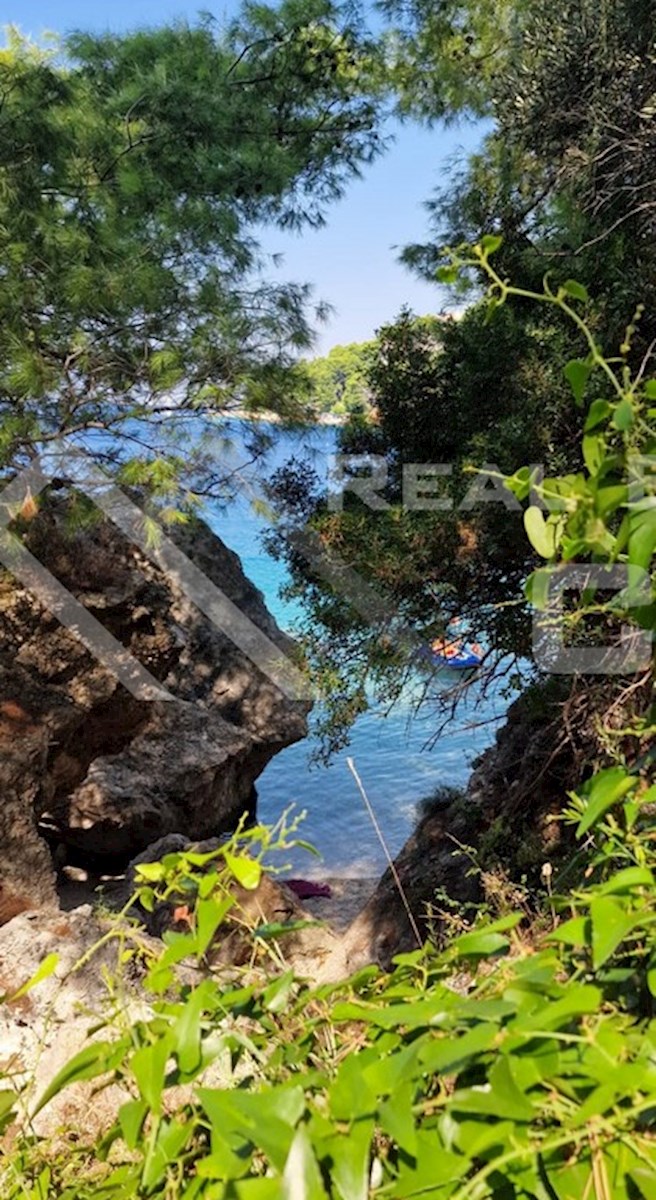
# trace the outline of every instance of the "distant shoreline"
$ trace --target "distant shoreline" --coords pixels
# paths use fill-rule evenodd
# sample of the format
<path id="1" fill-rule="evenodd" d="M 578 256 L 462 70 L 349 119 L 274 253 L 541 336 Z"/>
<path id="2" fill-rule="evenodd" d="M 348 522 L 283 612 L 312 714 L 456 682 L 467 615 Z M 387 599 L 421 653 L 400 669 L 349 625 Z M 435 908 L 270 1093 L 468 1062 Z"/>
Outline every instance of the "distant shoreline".
<path id="1" fill-rule="evenodd" d="M 233 409 L 224 414 L 229 419 L 241 420 L 251 422 L 260 422 L 270 424 L 286 424 L 285 418 L 277 413 L 264 410 L 254 412 L 242 409 Z M 312 415 L 312 419 L 298 424 L 316 425 L 330 427 L 338 427 L 343 426 L 347 423 L 348 415 L 339 415 L 331 413 L 317 413 Z"/>

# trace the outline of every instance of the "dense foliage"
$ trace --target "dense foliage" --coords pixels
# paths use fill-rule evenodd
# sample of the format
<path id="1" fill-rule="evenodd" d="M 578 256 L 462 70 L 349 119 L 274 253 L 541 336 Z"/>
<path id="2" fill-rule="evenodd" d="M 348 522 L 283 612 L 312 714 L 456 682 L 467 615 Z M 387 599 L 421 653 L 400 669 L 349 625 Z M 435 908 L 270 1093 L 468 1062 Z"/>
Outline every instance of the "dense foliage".
<path id="1" fill-rule="evenodd" d="M 370 403 L 370 390 L 368 380 L 368 366 L 373 347 L 370 342 L 333 346 L 326 355 L 309 360 L 305 365 L 313 402 L 319 412 L 342 417 L 349 413 L 368 410 Z"/>
<path id="2" fill-rule="evenodd" d="M 105 1165 L 88 1170 L 89 1148 L 77 1138 L 56 1157 L 34 1142 L 24 1144 L 4 1176 L 7 1197 L 166 1196 L 284 1196 L 333 1197 L 350 1200 L 371 1196 L 506 1197 L 613 1200 L 651 1200 L 656 1172 L 653 1113 L 656 1091 L 654 1025 L 653 851 L 644 817 L 655 797 L 638 775 L 615 769 L 598 776 L 570 806 L 581 835 L 594 838 L 587 885 L 551 904 L 566 920 L 531 931 L 522 926 L 522 913 L 507 913 L 459 934 L 442 954 L 428 948 L 402 957 L 391 977 L 368 970 L 344 984 L 312 989 L 284 971 L 268 984 L 222 985 L 215 980 L 153 1000 L 156 1013 L 124 1035 L 112 1031 L 80 1053 L 47 1088 L 42 1104 L 76 1080 L 118 1081 L 132 1093 L 95 1152 Z M 149 975 L 155 997 L 169 981 L 168 965 L 185 954 L 202 956 L 229 900 L 230 872 L 256 880 L 255 863 L 234 845 L 210 862 L 172 860 L 148 874 L 148 891 L 167 875 L 203 883 L 196 909 L 196 931 L 173 941 Z M 220 1057 L 229 1063 L 224 1086 L 204 1086 L 202 1075 Z M 274 930 L 254 930 L 254 949 L 270 947 Z M 180 1084 L 192 1085 L 188 1102 L 172 1101 Z M 4 1123 L 11 1121 L 11 1094 L 4 1093 Z"/>
<path id="3" fill-rule="evenodd" d="M 267 280 L 253 230 L 265 221 L 296 227 L 321 223 L 326 205 L 341 194 L 347 180 L 381 148 L 376 106 L 366 93 L 370 47 L 360 29 L 324 0 L 289 0 L 276 8 L 251 4 L 223 31 L 209 19 L 193 27 L 179 25 L 122 35 L 71 35 L 57 54 L 44 52 L 12 35 L 1 55 L 0 246 L 3 285 L 0 300 L 0 470 L 5 478 L 30 460 L 34 447 L 67 435 L 82 436 L 99 459 L 112 465 L 132 459 L 129 480 L 174 487 L 193 472 L 192 442 L 201 443 L 202 423 L 236 405 L 298 413 L 303 399 L 290 384 L 289 372 L 299 351 L 311 346 L 307 285 L 274 285 Z M 210 490 L 217 484 L 210 462 L 198 485 Z"/>
<path id="4" fill-rule="evenodd" d="M 587 321 L 599 340 L 613 352 L 624 343 L 626 320 L 640 302 L 645 305 L 625 358 L 635 371 L 653 348 L 655 263 L 650 225 L 654 210 L 653 96 L 656 85 L 652 50 L 656 11 L 652 3 L 513 0 L 509 3 L 389 1 L 382 6 L 392 26 L 387 43 L 387 60 L 402 111 L 428 121 L 477 113 L 493 123 L 480 148 L 429 202 L 431 240 L 405 248 L 405 262 L 431 280 L 448 260 L 444 247 L 501 235 L 496 261 L 500 274 L 529 292 L 540 292 L 545 274 L 554 286 L 575 276 L 588 291 Z M 370 378 L 378 425 L 345 432 L 344 449 L 384 455 L 388 474 L 388 511 L 370 511 L 358 498 L 348 494 L 341 514 L 330 512 L 320 497 L 313 514 L 305 506 L 297 520 L 313 523 L 328 553 L 349 564 L 425 642 L 442 633 L 449 619 L 458 614 L 487 650 L 490 670 L 512 671 L 508 657 L 530 655 L 531 616 L 519 586 L 531 566 L 519 510 L 493 481 L 527 463 L 542 464 L 547 475 L 576 469 L 578 433 L 563 364 L 575 356 L 574 331 L 558 311 L 535 300 L 491 313 L 477 300 L 486 282 L 476 261 L 466 271 L 441 273 L 456 305 L 471 301 L 463 319 L 445 324 L 439 353 L 405 313 L 378 333 Z M 361 614 L 347 608 L 301 559 L 278 541 L 293 570 L 296 590 L 308 600 L 314 626 L 326 625 L 326 639 L 319 639 L 319 670 L 339 672 L 337 728 L 364 704 L 364 680 L 387 697 L 401 686 L 407 658 L 393 653 L 382 663 L 381 640 L 396 633 L 377 621 L 369 635 Z M 400 492 L 404 463 L 451 464 L 451 476 L 425 486 L 423 511 L 408 511 Z M 487 504 L 472 480 L 471 469 L 488 470 Z M 430 502 L 434 496 L 451 496 L 455 509 L 448 513 Z M 285 502 L 285 479 L 275 481 Z M 330 643 L 329 663 L 320 650 Z"/>

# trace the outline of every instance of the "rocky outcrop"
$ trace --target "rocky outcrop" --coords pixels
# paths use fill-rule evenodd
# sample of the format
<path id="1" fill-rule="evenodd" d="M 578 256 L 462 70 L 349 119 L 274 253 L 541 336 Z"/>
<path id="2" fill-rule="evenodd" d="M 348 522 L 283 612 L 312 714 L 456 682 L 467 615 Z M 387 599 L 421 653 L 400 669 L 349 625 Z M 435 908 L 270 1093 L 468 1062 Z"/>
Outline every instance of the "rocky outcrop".
<path id="1" fill-rule="evenodd" d="M 580 779 L 584 761 L 591 762 L 600 745 L 592 713 L 567 725 L 567 683 L 554 679 L 528 690 L 512 704 L 493 745 L 480 756 L 462 794 L 446 788 L 425 804 L 425 813 L 395 861 L 395 874 L 388 868 L 369 900 L 344 934 L 344 952 L 350 970 L 374 961 L 387 970 L 395 954 L 410 951 L 427 938 L 438 941 L 474 913 L 471 906 L 490 898 L 486 892 L 498 882 L 506 889 L 506 902 L 513 904 L 511 879 L 538 880 L 541 865 L 562 851 L 563 825 L 552 817 L 560 807 L 567 789 Z"/>
<path id="2" fill-rule="evenodd" d="M 560 865 L 570 865 L 575 842 L 574 826 L 558 819 L 569 790 L 577 787 L 598 768 L 608 765 L 608 745 L 621 752 L 630 763 L 652 754 L 647 740 L 626 732 L 649 707 L 653 686 L 652 679 L 599 681 L 553 677 L 536 681 L 512 704 L 492 746 L 477 760 L 466 788 L 460 795 L 445 789 L 426 805 L 422 819 L 395 861 L 395 873 L 386 871 L 368 902 L 344 934 L 344 955 L 350 970 L 374 961 L 387 968 L 395 954 L 416 948 L 419 939 L 444 937 L 472 914 L 471 906 L 485 899 L 491 911 L 524 908 L 530 913 L 543 890 L 542 873 L 547 862 L 556 887 Z"/>
<path id="3" fill-rule="evenodd" d="M 35 912 L 22 913 L 0 930 L 0 994 L 9 996 L 0 1007 L 1 1072 L 21 1096 L 16 1108 L 16 1129 L 26 1127 L 37 1100 L 61 1068 L 91 1040 L 102 1040 L 104 1032 L 98 1030 L 98 1018 L 107 1002 L 106 978 L 117 976 L 121 951 L 118 940 L 109 942 L 84 961 L 105 932 L 88 905 L 70 914 Z M 102 1130 L 126 1095 L 114 1089 L 93 1096 L 93 1083 L 66 1090 L 35 1123 L 35 1132 L 44 1133 L 66 1123 L 88 1128 L 92 1133 Z M 53 972 L 25 994 L 13 1000 L 11 995 L 31 979 L 50 956 L 57 956 Z M 135 1021 L 148 1013 L 143 998 L 135 988 L 125 987 L 126 1010 Z M 135 985 L 146 969 L 130 964 Z"/>
<path id="4" fill-rule="evenodd" d="M 127 860 L 160 836 L 179 831 L 192 838 L 205 838 L 232 828 L 252 803 L 254 782 L 275 753 L 306 735 L 307 702 L 292 699 L 234 641 L 232 623 L 219 627 L 190 600 L 183 580 L 134 545 L 106 518 L 81 521 L 73 515 L 74 498 L 65 487 L 47 495 L 39 513 L 19 532 L 29 551 L 147 672 L 163 692 L 148 697 L 123 682 L 6 571 L 0 580 L 0 922 L 22 910 L 55 901 L 54 877 L 48 846 L 101 870 Z M 225 596 L 229 613 L 239 610 L 252 630 L 261 632 L 281 659 L 294 656 L 294 645 L 277 627 L 258 592 L 245 577 L 238 559 L 205 524 L 195 521 L 167 535 L 207 583 Z"/>

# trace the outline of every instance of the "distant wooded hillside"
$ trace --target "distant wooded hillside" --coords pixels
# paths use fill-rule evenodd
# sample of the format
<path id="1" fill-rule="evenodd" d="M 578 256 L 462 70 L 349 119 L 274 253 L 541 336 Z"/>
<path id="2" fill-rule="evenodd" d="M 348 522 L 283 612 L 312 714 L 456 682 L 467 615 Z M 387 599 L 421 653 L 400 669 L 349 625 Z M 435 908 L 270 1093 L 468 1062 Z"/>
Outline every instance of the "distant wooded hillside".
<path id="1" fill-rule="evenodd" d="M 375 388 L 372 382 L 372 370 L 380 359 L 380 335 L 370 341 L 335 346 L 324 356 L 308 361 L 306 365 L 311 389 L 317 409 L 321 412 L 342 416 L 372 407 Z M 439 329 L 439 317 L 412 317 L 412 324 L 435 334 Z"/>

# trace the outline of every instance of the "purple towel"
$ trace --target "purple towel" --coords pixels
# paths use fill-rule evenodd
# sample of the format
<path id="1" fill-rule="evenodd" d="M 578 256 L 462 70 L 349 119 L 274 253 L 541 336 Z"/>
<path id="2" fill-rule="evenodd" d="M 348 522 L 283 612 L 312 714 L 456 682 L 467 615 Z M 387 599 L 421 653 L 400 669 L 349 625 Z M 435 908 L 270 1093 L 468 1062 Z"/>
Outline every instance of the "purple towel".
<path id="1" fill-rule="evenodd" d="M 302 900 L 315 897 L 323 897 L 330 898 L 332 895 L 332 891 L 329 885 L 300 879 L 288 879 L 283 882 Z"/>

